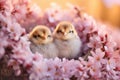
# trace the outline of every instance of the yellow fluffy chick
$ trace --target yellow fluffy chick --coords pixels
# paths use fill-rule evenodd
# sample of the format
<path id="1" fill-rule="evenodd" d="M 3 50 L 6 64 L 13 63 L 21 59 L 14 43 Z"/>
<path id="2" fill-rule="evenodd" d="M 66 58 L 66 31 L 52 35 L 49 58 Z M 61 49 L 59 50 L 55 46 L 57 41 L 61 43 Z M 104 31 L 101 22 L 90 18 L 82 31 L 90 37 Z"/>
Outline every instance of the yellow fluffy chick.
<path id="1" fill-rule="evenodd" d="M 63 21 L 64 22 L 60 22 L 56 27 L 56 28 L 53 33 L 54 39 L 54 41 L 59 51 L 59 57 L 61 58 L 65 58 L 63 57 L 71 59 L 72 58 L 76 58 L 80 52 L 81 45 L 81 41 L 78 35 L 77 34 L 77 33 L 73 25 L 69 22 Z"/>
<path id="2" fill-rule="evenodd" d="M 54 58 L 58 56 L 58 51 L 54 43 L 53 44 L 53 39 L 52 34 L 49 28 L 43 25 L 39 25 L 37 26 L 30 32 L 29 37 L 30 42 L 31 40 L 31 45 L 30 46 L 31 50 L 33 53 L 37 52 L 42 54 L 44 56 L 42 57 L 49 58 Z"/>

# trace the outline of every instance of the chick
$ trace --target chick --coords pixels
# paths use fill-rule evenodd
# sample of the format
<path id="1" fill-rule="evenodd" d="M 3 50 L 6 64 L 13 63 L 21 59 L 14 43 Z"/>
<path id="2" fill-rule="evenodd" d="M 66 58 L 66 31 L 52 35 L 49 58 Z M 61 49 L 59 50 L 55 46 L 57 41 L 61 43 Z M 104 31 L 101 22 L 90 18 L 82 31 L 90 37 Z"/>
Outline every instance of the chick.
<path id="1" fill-rule="evenodd" d="M 32 31 L 31 31 L 29 35 L 29 39 L 31 42 L 30 48 L 33 53 L 37 52 L 42 54 L 44 56 L 42 57 L 49 58 L 54 58 L 58 56 L 58 51 L 54 43 L 53 44 L 53 39 L 52 34 L 49 28 L 45 26 L 41 25 L 36 26 Z"/>
<path id="2" fill-rule="evenodd" d="M 74 58 L 76 58 L 79 53 L 80 53 L 81 45 L 81 41 L 74 27 L 70 22 L 64 21 L 62 22 L 60 22 L 56 27 L 53 33 L 54 39 L 54 41 L 59 51 L 59 55 L 57 55 L 61 58 L 65 58 L 64 57 L 69 59 Z"/>

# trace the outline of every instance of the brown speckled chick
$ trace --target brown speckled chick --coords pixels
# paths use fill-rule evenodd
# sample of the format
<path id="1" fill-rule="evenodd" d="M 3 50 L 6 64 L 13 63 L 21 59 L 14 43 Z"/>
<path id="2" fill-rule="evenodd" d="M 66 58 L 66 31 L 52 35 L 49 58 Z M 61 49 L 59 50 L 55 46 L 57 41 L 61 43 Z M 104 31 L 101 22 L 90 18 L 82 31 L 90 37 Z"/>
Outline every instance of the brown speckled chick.
<path id="1" fill-rule="evenodd" d="M 30 48 L 33 53 L 37 52 L 42 54 L 45 58 L 54 58 L 58 56 L 58 51 L 54 43 L 53 44 L 53 39 L 52 34 L 49 28 L 45 26 L 41 25 L 40 25 L 38 26 L 37 26 L 31 31 L 29 35 L 29 39 L 31 42 Z"/>
<path id="2" fill-rule="evenodd" d="M 59 51 L 59 57 L 61 58 L 65 58 L 63 57 L 71 59 L 72 58 L 76 58 L 77 56 L 80 52 L 81 45 L 81 41 L 78 35 L 77 34 L 77 33 L 73 25 L 69 22 L 63 21 L 64 22 L 60 22 L 57 26 L 53 33 L 54 39 L 54 41 Z"/>

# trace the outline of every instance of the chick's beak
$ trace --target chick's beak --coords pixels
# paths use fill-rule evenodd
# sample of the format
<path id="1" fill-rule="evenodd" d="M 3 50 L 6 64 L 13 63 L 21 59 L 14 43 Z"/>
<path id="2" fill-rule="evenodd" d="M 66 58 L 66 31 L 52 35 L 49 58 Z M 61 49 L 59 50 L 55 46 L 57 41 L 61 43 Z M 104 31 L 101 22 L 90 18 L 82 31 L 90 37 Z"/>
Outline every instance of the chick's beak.
<path id="1" fill-rule="evenodd" d="M 41 38 L 45 40 L 47 38 L 45 36 L 41 36 L 43 37 Z"/>
<path id="2" fill-rule="evenodd" d="M 65 32 L 63 34 L 65 37 L 67 33 Z"/>

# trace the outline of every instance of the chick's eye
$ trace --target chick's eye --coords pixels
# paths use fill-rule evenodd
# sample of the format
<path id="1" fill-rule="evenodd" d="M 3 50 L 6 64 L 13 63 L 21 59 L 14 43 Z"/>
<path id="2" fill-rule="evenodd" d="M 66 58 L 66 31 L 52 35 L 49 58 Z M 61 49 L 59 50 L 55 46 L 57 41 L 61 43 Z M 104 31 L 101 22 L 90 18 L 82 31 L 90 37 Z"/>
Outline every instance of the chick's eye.
<path id="1" fill-rule="evenodd" d="M 70 33 L 74 33 L 74 31 L 72 30 L 70 31 L 68 32 Z"/>
<path id="2" fill-rule="evenodd" d="M 37 38 L 37 36 L 35 35 L 32 36 L 35 38 Z"/>
<path id="3" fill-rule="evenodd" d="M 48 35 L 48 37 L 51 37 L 51 35 Z"/>
<path id="4" fill-rule="evenodd" d="M 33 35 L 34 38 L 41 38 L 41 36 L 39 35 Z"/>

